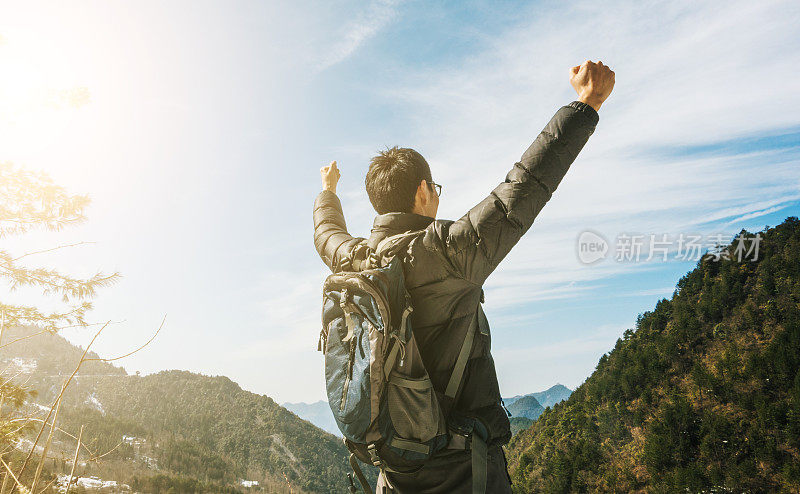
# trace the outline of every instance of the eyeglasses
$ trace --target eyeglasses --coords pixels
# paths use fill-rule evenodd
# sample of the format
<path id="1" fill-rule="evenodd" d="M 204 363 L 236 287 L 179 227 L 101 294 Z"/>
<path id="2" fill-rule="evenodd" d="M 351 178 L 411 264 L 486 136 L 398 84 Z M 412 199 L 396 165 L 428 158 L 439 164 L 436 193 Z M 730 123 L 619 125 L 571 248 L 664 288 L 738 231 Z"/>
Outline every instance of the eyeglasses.
<path id="1" fill-rule="evenodd" d="M 430 185 L 433 187 L 437 195 L 437 196 L 441 196 L 442 190 L 442 185 L 436 183 L 432 181 L 430 181 L 429 184 Z"/>

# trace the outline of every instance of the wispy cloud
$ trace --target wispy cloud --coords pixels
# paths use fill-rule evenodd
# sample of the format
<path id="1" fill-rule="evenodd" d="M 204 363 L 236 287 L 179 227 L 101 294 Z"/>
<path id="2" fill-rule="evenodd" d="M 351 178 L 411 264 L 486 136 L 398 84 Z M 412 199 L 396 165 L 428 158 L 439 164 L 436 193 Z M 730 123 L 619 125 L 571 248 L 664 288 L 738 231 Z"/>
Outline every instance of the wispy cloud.
<path id="1" fill-rule="evenodd" d="M 323 52 L 317 68 L 318 72 L 324 70 L 347 59 L 353 53 L 364 43 L 374 36 L 397 16 L 397 7 L 401 0 L 378 0 L 370 2 L 364 10 L 358 13 L 352 21 L 346 23 L 340 30 L 336 30 L 332 37 L 333 41 Z"/>
<path id="2" fill-rule="evenodd" d="M 785 203 L 781 205 L 769 208 L 752 212 L 736 218 L 732 220 L 725 223 L 726 226 L 731 225 L 736 225 L 740 224 L 744 221 L 751 219 L 761 217 L 770 214 L 774 212 L 780 211 L 789 206 Z"/>

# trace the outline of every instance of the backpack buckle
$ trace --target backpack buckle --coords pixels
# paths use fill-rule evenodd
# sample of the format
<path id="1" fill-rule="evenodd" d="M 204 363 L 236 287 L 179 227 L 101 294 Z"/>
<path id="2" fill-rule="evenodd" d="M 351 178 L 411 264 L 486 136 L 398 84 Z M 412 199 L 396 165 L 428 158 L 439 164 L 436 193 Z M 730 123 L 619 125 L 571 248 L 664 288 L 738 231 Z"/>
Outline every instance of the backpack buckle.
<path id="1" fill-rule="evenodd" d="M 464 417 L 457 415 L 452 415 L 450 419 L 450 424 L 448 432 L 450 437 L 447 449 L 466 450 L 471 449 L 474 436 L 476 441 L 485 442 L 488 438 L 488 431 L 480 420 L 474 418 Z"/>
<path id="2" fill-rule="evenodd" d="M 382 461 L 378 455 L 376 445 L 373 443 L 368 446 L 367 450 L 370 456 L 370 460 L 375 467 L 382 468 Z"/>
<path id="3" fill-rule="evenodd" d="M 470 448 L 471 438 L 469 433 L 462 434 L 462 433 L 456 431 L 450 430 L 449 439 L 447 449 L 458 450 L 467 450 Z"/>

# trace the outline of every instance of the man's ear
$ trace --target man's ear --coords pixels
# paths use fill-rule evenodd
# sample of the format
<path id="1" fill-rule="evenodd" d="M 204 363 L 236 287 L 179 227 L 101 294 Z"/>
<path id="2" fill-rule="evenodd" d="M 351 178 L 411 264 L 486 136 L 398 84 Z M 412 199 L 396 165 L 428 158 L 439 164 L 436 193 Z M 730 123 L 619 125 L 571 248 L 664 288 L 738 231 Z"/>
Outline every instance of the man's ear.
<path id="1" fill-rule="evenodd" d="M 422 205 L 426 205 L 428 201 L 428 195 L 427 193 L 429 189 L 429 185 L 424 178 L 420 183 L 417 190 L 417 194 L 421 199 Z"/>
<path id="2" fill-rule="evenodd" d="M 418 214 L 423 214 L 424 208 L 427 204 L 428 198 L 426 194 L 426 190 L 428 187 L 427 181 L 423 179 L 417 188 L 414 200 L 414 204 L 411 212 Z"/>

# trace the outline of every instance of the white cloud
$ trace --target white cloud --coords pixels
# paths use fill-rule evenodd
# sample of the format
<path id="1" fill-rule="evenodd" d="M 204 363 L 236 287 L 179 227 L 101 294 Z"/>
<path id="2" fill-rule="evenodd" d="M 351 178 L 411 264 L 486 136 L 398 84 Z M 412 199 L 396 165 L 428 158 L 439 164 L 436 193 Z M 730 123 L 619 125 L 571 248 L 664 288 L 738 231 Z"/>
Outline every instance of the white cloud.
<path id="1" fill-rule="evenodd" d="M 397 13 L 396 7 L 400 1 L 397 0 L 379 0 L 370 2 L 366 9 L 358 13 L 353 20 L 345 24 L 342 29 L 335 31 L 332 36 L 333 41 L 323 52 L 318 64 L 317 70 L 322 71 L 346 59 L 352 54 L 364 43 L 374 36 L 394 19 Z"/>
<path id="2" fill-rule="evenodd" d="M 759 217 L 775 212 L 785 209 L 789 205 L 784 204 L 779 206 L 771 207 L 766 209 L 755 211 L 733 219 L 724 225 L 735 225 L 739 224 L 743 221 Z"/>

